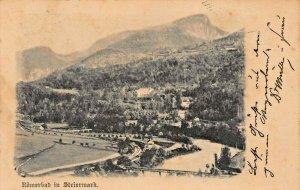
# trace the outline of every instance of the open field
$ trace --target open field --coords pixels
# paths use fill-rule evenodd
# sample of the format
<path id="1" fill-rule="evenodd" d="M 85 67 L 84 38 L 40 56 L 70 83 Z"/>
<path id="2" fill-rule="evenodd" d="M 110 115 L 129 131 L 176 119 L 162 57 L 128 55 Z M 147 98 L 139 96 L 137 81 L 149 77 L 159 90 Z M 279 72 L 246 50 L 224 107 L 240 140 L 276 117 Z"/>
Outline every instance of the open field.
<path id="1" fill-rule="evenodd" d="M 19 170 L 29 173 L 36 171 L 43 170 L 51 168 L 59 167 L 63 167 L 69 165 L 92 161 L 96 160 L 100 160 L 113 155 L 117 153 L 117 147 L 115 142 L 108 141 L 95 138 L 87 137 L 71 134 L 48 132 L 43 133 L 29 132 L 21 128 L 17 128 L 16 133 L 15 163 Z M 61 138 L 63 144 L 58 143 Z"/>
<path id="2" fill-rule="evenodd" d="M 94 138 L 90 138 L 77 135 L 68 134 L 64 134 L 61 137 L 61 133 L 54 134 L 52 131 L 51 134 L 42 134 L 34 133 L 34 135 L 32 135 L 32 133 L 25 131 L 19 128 L 17 128 L 15 155 L 15 158 L 18 158 L 35 154 L 46 148 L 51 146 L 60 139 L 65 143 L 71 143 L 75 140 L 75 144 L 80 145 L 80 143 L 89 143 L 90 147 L 94 144 L 96 144 L 92 147 L 96 148 L 101 149 L 110 149 L 114 148 L 112 146 L 116 147 L 114 142 L 111 142 L 99 139 Z"/>
<path id="3" fill-rule="evenodd" d="M 56 144 L 54 147 L 38 155 L 38 156 L 31 159 L 23 165 L 22 165 L 20 169 L 28 173 L 49 168 L 57 167 L 62 166 L 79 163 L 91 161 L 107 157 L 115 153 L 115 151 L 109 150 L 100 150 L 84 147 L 83 147 L 76 145 L 72 145 Z"/>
<path id="4" fill-rule="evenodd" d="M 32 133 L 25 131 L 19 128 L 17 128 L 16 131 L 16 139 L 15 154 L 15 158 L 18 158 L 30 155 L 35 154 L 46 148 L 47 148 L 53 145 L 54 143 L 54 139 L 45 135 L 32 135 Z"/>

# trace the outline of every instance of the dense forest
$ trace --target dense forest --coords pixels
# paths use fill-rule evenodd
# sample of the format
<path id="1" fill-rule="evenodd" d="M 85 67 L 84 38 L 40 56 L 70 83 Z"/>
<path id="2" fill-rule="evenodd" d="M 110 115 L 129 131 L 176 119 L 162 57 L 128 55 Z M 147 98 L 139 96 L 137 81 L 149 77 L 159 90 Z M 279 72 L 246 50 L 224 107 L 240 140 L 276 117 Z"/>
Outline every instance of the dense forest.
<path id="1" fill-rule="evenodd" d="M 202 119 L 222 122 L 226 124 L 227 128 L 214 125 L 209 131 L 201 132 L 201 127 L 183 131 L 187 135 L 208 138 L 216 138 L 215 141 L 220 141 L 215 128 L 222 128 L 226 133 L 241 136 L 237 129 L 229 130 L 228 126 L 235 127 L 243 120 L 238 114 L 243 111 L 244 75 L 244 63 L 243 32 L 238 32 L 224 38 L 210 42 L 201 43 L 192 47 L 183 47 L 166 56 L 149 57 L 148 59 L 136 60 L 126 64 L 113 65 L 102 68 L 90 68 L 84 67 L 84 63 L 70 67 L 62 71 L 56 72 L 40 80 L 26 83 L 20 82 L 17 87 L 18 105 L 18 112 L 25 115 L 29 115 L 35 122 L 66 122 L 71 126 L 86 126 L 92 128 L 96 131 L 123 132 L 131 129 L 124 127 L 124 122 L 128 119 L 137 119 L 143 128 L 135 128 L 131 131 L 143 133 L 150 132 L 155 134 L 162 130 L 167 131 L 168 126 L 159 126 L 153 127 L 151 121 L 157 118 L 157 113 L 173 113 L 171 93 L 177 101 L 176 109 L 181 109 L 178 101 L 182 96 L 191 97 L 193 101 L 187 111 L 190 118 L 198 117 Z M 144 87 L 152 88 L 161 93 L 154 94 L 151 101 L 147 101 L 142 109 L 135 109 L 123 100 L 135 98 L 134 90 Z M 77 93 L 60 93 L 52 89 L 70 89 Z M 227 51 L 226 47 L 235 47 L 234 51 Z M 166 94 L 164 100 L 158 95 Z M 176 120 L 176 115 L 170 119 Z M 183 133 L 182 130 L 176 133 Z"/>

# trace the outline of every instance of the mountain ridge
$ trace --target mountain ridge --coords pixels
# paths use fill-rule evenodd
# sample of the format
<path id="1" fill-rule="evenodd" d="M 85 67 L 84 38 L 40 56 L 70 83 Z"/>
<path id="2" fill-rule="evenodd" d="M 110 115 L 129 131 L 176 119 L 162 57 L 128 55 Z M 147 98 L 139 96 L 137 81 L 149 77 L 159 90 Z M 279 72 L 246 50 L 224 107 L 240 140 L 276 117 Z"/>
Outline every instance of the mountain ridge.
<path id="1" fill-rule="evenodd" d="M 206 41 L 209 41 L 223 37 L 228 34 L 228 33 L 211 24 L 208 17 L 203 14 L 198 14 L 182 18 L 169 23 L 145 28 L 140 30 L 130 30 L 114 34 L 112 34 L 98 40 L 85 50 L 71 53 L 66 55 L 58 54 L 48 47 L 41 46 L 27 49 L 20 53 L 18 61 L 23 80 L 34 80 L 47 75 L 54 71 L 63 69 L 71 65 L 79 64 L 84 65 L 85 61 L 88 57 L 95 57 L 94 62 L 88 62 L 86 66 L 97 67 L 103 67 L 110 64 L 125 64 L 128 62 L 144 58 L 158 49 L 163 48 L 178 48 L 181 46 L 186 46 Z M 119 51 L 125 52 L 127 56 L 121 56 L 112 51 L 111 55 L 107 55 L 105 59 L 96 54 L 106 49 L 113 49 Z M 109 57 L 117 57 L 114 59 Z"/>

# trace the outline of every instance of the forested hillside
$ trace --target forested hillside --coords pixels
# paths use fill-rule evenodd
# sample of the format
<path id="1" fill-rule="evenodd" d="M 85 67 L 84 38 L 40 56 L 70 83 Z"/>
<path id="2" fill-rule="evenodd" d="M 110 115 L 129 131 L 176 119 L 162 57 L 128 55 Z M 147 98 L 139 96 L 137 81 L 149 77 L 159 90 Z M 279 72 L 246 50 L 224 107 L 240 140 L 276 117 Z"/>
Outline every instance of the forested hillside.
<path id="1" fill-rule="evenodd" d="M 113 65 L 102 68 L 87 68 L 80 65 L 72 66 L 62 71 L 56 72 L 45 78 L 34 82 L 18 84 L 18 111 L 23 114 L 31 116 L 35 122 L 67 122 L 73 126 L 86 126 L 94 128 L 100 131 L 124 131 L 123 123 L 127 119 L 138 119 L 140 123 L 150 127 L 151 120 L 157 119 L 157 113 L 172 113 L 172 100 L 171 95 L 178 99 L 183 96 L 190 97 L 193 101 L 187 111 L 190 118 L 198 117 L 202 119 L 224 122 L 233 126 L 241 122 L 242 118 L 238 114 L 243 111 L 244 71 L 244 61 L 243 32 L 237 32 L 224 38 L 191 46 L 182 47 L 172 51 L 168 55 L 151 57 L 132 62 L 128 64 Z M 126 100 L 136 98 L 134 91 L 140 88 L 152 88 L 157 92 L 152 96 L 151 101 L 147 101 L 142 109 L 133 108 Z M 60 93 L 52 89 L 70 89 L 79 93 Z M 161 99 L 162 93 L 167 98 Z M 150 130 L 158 130 L 154 128 Z"/>

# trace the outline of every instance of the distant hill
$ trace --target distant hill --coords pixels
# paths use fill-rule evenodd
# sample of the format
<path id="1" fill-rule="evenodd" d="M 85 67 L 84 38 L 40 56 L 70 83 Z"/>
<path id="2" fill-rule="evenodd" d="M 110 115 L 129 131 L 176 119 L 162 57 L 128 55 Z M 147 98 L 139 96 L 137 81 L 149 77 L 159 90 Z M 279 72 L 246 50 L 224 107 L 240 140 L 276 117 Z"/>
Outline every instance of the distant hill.
<path id="1" fill-rule="evenodd" d="M 111 35 L 105 38 L 100 39 L 97 41 L 89 48 L 80 52 L 75 52 L 68 55 L 61 55 L 54 52 L 49 48 L 45 47 L 38 47 L 26 50 L 25 50 L 19 54 L 19 66 L 23 80 L 33 80 L 44 77 L 53 72 L 67 67 L 71 65 L 80 64 L 85 67 L 95 68 L 115 64 L 125 64 L 137 60 L 144 59 L 148 59 L 152 57 L 150 54 L 160 49 L 169 48 L 174 48 L 176 49 L 183 46 L 187 46 L 224 37 L 227 33 L 224 31 L 211 24 L 207 16 L 199 14 L 177 20 L 173 22 L 166 24 L 134 31 L 127 31 Z"/>
<path id="2" fill-rule="evenodd" d="M 34 48 L 25 50 L 21 52 L 19 52 L 18 57 L 18 64 L 19 62 L 18 68 L 20 72 L 22 75 L 22 79 L 27 80 L 33 80 L 42 77 L 46 76 L 50 73 L 57 70 L 64 68 L 72 64 L 72 63 L 68 61 L 65 57 L 65 56 L 57 54 L 47 47 L 36 47 Z"/>
<path id="3" fill-rule="evenodd" d="M 203 82 L 202 78 L 209 78 L 213 80 L 220 78 L 220 81 L 226 82 L 222 78 L 226 77 L 226 80 L 232 80 L 231 76 L 224 73 L 223 76 L 215 74 L 219 72 L 227 71 L 227 67 L 231 67 L 232 73 L 237 67 L 243 67 L 243 57 L 244 53 L 243 44 L 243 32 L 239 31 L 223 38 L 212 41 L 200 43 L 196 45 L 188 46 L 173 50 L 173 52 L 165 56 L 154 56 L 150 59 L 145 58 L 125 64 L 110 65 L 106 67 L 83 67 L 80 65 L 74 65 L 61 71 L 54 73 L 43 79 L 37 81 L 34 83 L 44 86 L 49 86 L 53 88 L 63 89 L 94 90 L 117 87 L 132 86 L 164 86 L 167 84 L 177 84 L 190 83 L 190 84 Z M 98 59 L 106 60 L 111 62 L 129 58 L 128 54 L 117 50 L 109 49 L 104 49 L 83 60 L 83 63 L 89 64 Z M 236 50 L 232 52 L 228 51 L 228 48 Z M 112 53 L 116 56 L 111 57 Z M 207 84 L 211 84 L 210 80 Z"/>
<path id="4" fill-rule="evenodd" d="M 169 47 L 170 48 L 176 48 L 189 45 L 198 43 L 202 41 L 208 41 L 220 38 L 226 35 L 227 33 L 211 24 L 207 16 L 200 14 L 191 16 L 175 21 L 171 23 L 159 26 L 148 28 L 136 32 L 132 34 L 126 38 L 120 41 L 109 46 L 110 48 L 119 49 L 130 52 L 150 52 L 156 49 L 161 48 Z"/>
<path id="5" fill-rule="evenodd" d="M 199 15 L 195 15 L 178 20 L 168 24 L 147 28 L 142 30 L 125 32 L 118 35 L 111 36 L 106 39 L 100 40 L 93 45 L 89 52 L 93 52 L 98 48 L 105 47 L 111 50 L 123 51 L 123 56 L 120 56 L 119 52 L 114 51 L 106 52 L 106 57 L 102 57 L 103 51 L 97 51 L 88 57 L 93 57 L 93 60 L 84 59 L 80 62 L 86 67 L 92 67 L 92 68 L 105 66 L 109 64 L 125 64 L 135 60 L 144 59 L 150 59 L 154 56 L 150 55 L 160 49 L 178 49 L 179 47 L 188 46 L 201 43 L 202 42 L 214 40 L 225 36 L 227 33 L 211 24 L 207 16 L 201 14 Z M 112 61 L 111 57 L 117 58 Z M 115 42 L 109 44 L 107 42 Z"/>

